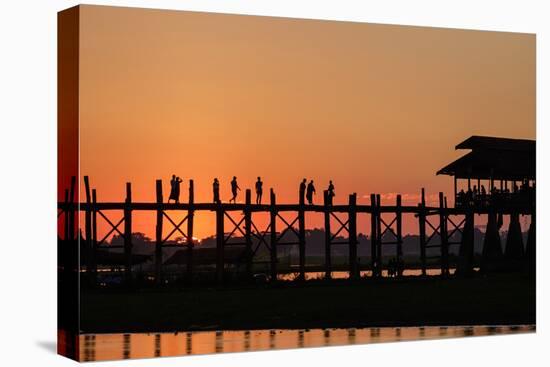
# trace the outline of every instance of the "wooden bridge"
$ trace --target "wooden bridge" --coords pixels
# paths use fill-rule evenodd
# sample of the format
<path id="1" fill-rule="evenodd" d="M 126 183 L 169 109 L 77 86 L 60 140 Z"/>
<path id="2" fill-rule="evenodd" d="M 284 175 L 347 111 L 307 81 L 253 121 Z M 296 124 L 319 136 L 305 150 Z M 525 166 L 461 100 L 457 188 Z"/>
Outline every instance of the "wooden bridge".
<path id="1" fill-rule="evenodd" d="M 269 265 L 271 281 L 277 280 L 278 270 L 278 250 L 283 246 L 297 246 L 299 255 L 298 279 L 305 280 L 306 268 L 306 213 L 324 213 L 325 249 L 324 274 L 329 279 L 334 268 L 331 263 L 331 250 L 333 246 L 347 245 L 349 259 L 347 267 L 350 279 L 360 278 L 360 267 L 358 263 L 357 216 L 365 214 L 370 216 L 370 227 L 363 232 L 369 232 L 371 241 L 370 268 L 373 277 L 382 277 L 382 246 L 394 246 L 396 259 L 402 256 L 403 235 L 402 226 L 404 215 L 414 215 L 418 224 L 420 261 L 422 274 L 426 275 L 428 258 L 427 249 L 439 249 L 437 257 L 439 261 L 442 275 L 450 275 L 449 247 L 459 246 L 457 268 L 457 273 L 468 274 L 473 271 L 474 247 L 474 214 L 487 214 L 487 224 L 482 257 L 482 270 L 488 270 L 493 263 L 506 259 L 518 262 L 529 258 L 534 265 L 535 237 L 535 206 L 515 207 L 499 206 L 467 207 L 448 207 L 446 196 L 439 192 L 439 206 L 426 206 L 424 189 L 421 190 L 421 199 L 417 206 L 403 206 L 401 195 L 397 195 L 394 205 L 381 205 L 380 194 L 370 194 L 370 205 L 358 205 L 356 193 L 349 195 L 348 204 L 331 205 L 329 196 L 325 190 L 323 205 L 306 205 L 302 197 L 298 204 L 277 204 L 275 192 L 271 188 L 269 204 L 251 204 L 251 190 L 246 190 L 244 203 L 194 203 L 194 180 L 189 180 L 189 194 L 187 203 L 165 203 L 161 180 L 156 180 L 156 202 L 132 202 L 131 182 L 126 184 L 126 197 L 124 202 L 97 202 L 96 189 L 90 189 L 89 178 L 84 176 L 85 202 L 75 202 L 76 177 L 72 177 L 70 189 L 65 189 L 65 201 L 58 203 L 58 219 L 64 223 L 59 238 L 67 243 L 77 242 L 75 214 L 84 211 L 84 248 L 86 252 L 85 271 L 93 277 L 97 272 L 96 253 L 102 249 L 112 249 L 116 246 L 104 244 L 111 234 L 116 233 L 123 237 L 124 265 L 126 279 L 132 279 L 132 213 L 136 211 L 156 211 L 155 248 L 155 279 L 159 284 L 163 277 L 163 248 L 175 246 L 188 249 L 187 273 L 191 276 L 193 271 L 193 248 L 195 244 L 193 237 L 194 215 L 200 211 L 216 212 L 216 278 L 219 283 L 223 283 L 226 264 L 224 253 L 227 246 L 241 246 L 247 275 L 253 276 L 253 240 L 269 248 L 270 258 Z M 498 223 L 504 214 L 511 218 L 504 253 L 501 246 Z M 519 218 L 520 214 L 532 216 L 526 249 L 524 249 Z M 255 213 L 269 213 L 269 225 L 264 231 L 260 230 L 253 220 Z M 105 221 L 109 229 L 106 235 L 99 239 L 97 233 L 97 225 L 100 220 Z M 174 221 L 166 211 L 180 211 L 185 213 L 184 219 Z M 174 245 L 168 241 L 177 233 L 185 239 L 185 244 Z M 121 213 L 119 221 L 112 221 L 104 214 L 108 211 Z M 283 238 L 288 231 L 294 233 L 297 241 L 284 243 Z M 243 242 L 229 241 L 238 234 L 242 235 Z M 348 235 L 344 242 L 338 235 L 346 231 Z M 292 215 L 293 220 L 288 220 L 281 214 Z M 170 228 L 167 236 L 163 235 L 165 226 Z M 237 219 L 235 213 L 243 213 L 242 217 Z M 230 224 L 229 228 L 225 227 L 227 217 Z M 460 240 L 451 240 L 457 238 L 456 234 L 460 234 Z M 330 228 L 335 221 L 336 227 Z"/>

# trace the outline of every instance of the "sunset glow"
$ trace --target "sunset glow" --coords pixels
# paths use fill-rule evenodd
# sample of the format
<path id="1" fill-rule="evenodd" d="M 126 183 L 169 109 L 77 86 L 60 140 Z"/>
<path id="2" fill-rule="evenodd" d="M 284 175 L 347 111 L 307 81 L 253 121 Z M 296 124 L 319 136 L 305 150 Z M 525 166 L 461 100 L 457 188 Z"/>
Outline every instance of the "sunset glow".
<path id="1" fill-rule="evenodd" d="M 172 173 L 184 178 L 181 200 L 186 202 L 188 179 L 195 180 L 195 202 L 212 202 L 212 178 L 220 178 L 222 201 L 229 201 L 231 177 L 237 176 L 242 190 L 237 201 L 244 201 L 244 188 L 252 189 L 258 175 L 264 182 L 264 202 L 268 201 L 269 188 L 274 188 L 279 203 L 297 203 L 300 179 L 314 179 L 317 189 L 316 203 L 322 202 L 322 191 L 332 179 L 336 187 L 335 203 L 346 203 L 350 193 L 357 192 L 359 205 L 369 203 L 369 193 L 381 193 L 383 203 L 394 203 L 397 192 L 403 195 L 404 205 L 417 205 L 421 187 L 426 187 L 428 202 L 436 203 L 438 192 L 452 193 L 452 178 L 434 175 L 436 171 L 462 154 L 453 147 L 472 134 L 535 139 L 535 35 L 277 18 L 89 6 L 80 6 L 80 174 L 90 176 L 91 186 L 97 189 L 98 201 L 124 201 L 126 182 L 132 182 L 133 201 L 155 201 L 155 179 L 163 179 L 166 201 Z M 200 238 L 214 234 L 214 215 L 199 214 L 195 222 L 195 235 Z M 154 213 L 135 213 L 134 230 L 154 235 Z M 322 217 L 310 216 L 308 228 L 321 224 Z M 359 232 L 366 231 L 366 219 L 359 219 Z"/>

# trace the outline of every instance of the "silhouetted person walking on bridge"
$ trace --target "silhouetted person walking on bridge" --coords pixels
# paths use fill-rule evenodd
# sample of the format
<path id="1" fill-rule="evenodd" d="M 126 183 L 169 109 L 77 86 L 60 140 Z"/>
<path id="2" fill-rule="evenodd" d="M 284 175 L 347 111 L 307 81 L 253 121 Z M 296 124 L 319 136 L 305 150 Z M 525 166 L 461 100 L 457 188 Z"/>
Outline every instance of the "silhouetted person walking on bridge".
<path id="1" fill-rule="evenodd" d="M 239 190 L 241 190 L 239 186 L 238 185 L 236 176 L 234 176 L 231 182 L 231 187 L 232 195 L 233 195 L 229 202 L 231 203 L 233 200 L 233 203 L 236 203 L 236 198 Z"/>
<path id="2" fill-rule="evenodd" d="M 256 204 L 261 204 L 262 197 L 263 191 L 263 182 L 262 182 L 260 177 L 259 176 L 255 185 L 256 195 Z"/>
<path id="3" fill-rule="evenodd" d="M 215 178 L 213 184 L 213 202 L 217 204 L 221 203 L 220 202 L 220 194 L 219 190 L 220 188 L 219 182 L 217 178 Z"/>
<path id="4" fill-rule="evenodd" d="M 313 196 L 316 191 L 315 188 L 313 184 L 313 180 L 311 180 L 307 186 L 306 198 L 307 198 L 309 204 L 312 205 L 313 203 Z"/>
<path id="5" fill-rule="evenodd" d="M 170 182 L 171 188 L 170 195 L 168 201 L 173 200 L 176 202 L 174 203 L 179 203 L 180 187 L 181 182 L 183 181 L 180 177 L 176 177 L 174 174 Z"/>
<path id="6" fill-rule="evenodd" d="M 299 189 L 299 203 L 304 205 L 305 201 L 306 183 L 306 179 L 304 178 L 300 184 Z"/>
<path id="7" fill-rule="evenodd" d="M 335 195 L 334 188 L 334 184 L 333 186 L 332 180 L 329 181 L 328 192 L 328 201 L 329 205 L 332 205 L 333 203 L 333 198 Z"/>

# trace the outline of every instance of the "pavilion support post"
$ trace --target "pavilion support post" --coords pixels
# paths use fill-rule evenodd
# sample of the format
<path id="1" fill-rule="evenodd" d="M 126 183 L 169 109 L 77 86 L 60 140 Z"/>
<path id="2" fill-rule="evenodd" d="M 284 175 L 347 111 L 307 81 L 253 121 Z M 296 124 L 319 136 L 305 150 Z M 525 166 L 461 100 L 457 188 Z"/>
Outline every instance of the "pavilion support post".
<path id="1" fill-rule="evenodd" d="M 188 206 L 187 225 L 187 242 L 186 240 L 187 252 L 186 276 L 188 284 L 192 282 L 193 276 L 193 261 L 194 241 L 193 237 L 194 233 L 194 211 L 195 213 L 194 204 L 194 180 L 190 179 L 189 182 L 189 196 L 188 200 L 189 208 Z"/>
<path id="2" fill-rule="evenodd" d="M 444 197 L 442 192 L 439 192 L 439 205 L 440 227 L 441 251 L 441 275 L 445 276 L 449 275 L 449 246 L 448 242 L 447 219 L 447 211 L 444 205 Z"/>
<path id="3" fill-rule="evenodd" d="M 91 193 L 88 176 L 84 176 L 85 192 L 86 203 L 85 218 L 85 245 L 86 267 L 86 277 L 91 285 L 93 280 L 92 269 L 92 221 L 91 198 Z"/>
<path id="4" fill-rule="evenodd" d="M 248 279 L 252 279 L 252 223 L 251 200 L 251 190 L 246 188 L 245 197 L 245 208 L 244 212 L 245 228 L 245 242 L 246 272 L 246 276 Z"/>
<path id="5" fill-rule="evenodd" d="M 277 215 L 276 200 L 276 196 L 273 190 L 274 189 L 270 189 L 270 244 L 270 263 L 271 281 L 276 283 L 277 279 L 277 262 L 278 258 L 277 249 L 277 236 L 276 223 Z"/>
<path id="6" fill-rule="evenodd" d="M 163 201 L 162 180 L 158 179 L 156 182 L 156 196 L 157 208 L 156 212 L 155 243 L 155 281 L 157 285 L 162 284 L 162 264 L 163 258 L 162 249 L 163 241 L 162 237 L 163 231 Z"/>
<path id="7" fill-rule="evenodd" d="M 332 269 L 331 260 L 331 240 L 330 217 L 330 199 L 328 194 L 328 190 L 323 191 L 324 207 L 324 219 L 325 241 L 325 278 L 330 280 L 331 276 L 331 267 Z"/>
<path id="8" fill-rule="evenodd" d="M 419 210 L 418 214 L 419 224 L 419 239 L 421 262 L 422 276 L 426 276 L 427 272 L 426 273 L 427 268 L 426 257 L 426 212 L 425 191 L 422 187 L 421 194 L 421 203 L 418 204 Z"/>
<path id="9" fill-rule="evenodd" d="M 132 198 L 131 187 L 131 183 L 127 181 L 126 186 L 126 195 L 124 211 L 124 245 L 125 267 L 125 277 L 127 284 L 131 283 L 132 279 L 132 211 L 131 206 Z"/>
<path id="10" fill-rule="evenodd" d="M 376 243 L 377 247 L 377 268 L 378 276 L 382 276 L 383 269 L 382 252 L 382 231 L 381 224 L 382 220 L 381 215 L 381 198 L 380 194 L 376 195 L 377 214 L 376 218 L 377 234 L 377 239 Z"/>
<path id="11" fill-rule="evenodd" d="M 305 278 L 305 261 L 306 257 L 305 246 L 306 246 L 305 242 L 306 237 L 305 230 L 305 204 L 303 195 L 300 195 L 300 198 L 298 214 L 298 223 L 299 229 L 298 227 L 299 234 L 298 238 L 299 244 L 299 280 L 304 282 Z"/>
<path id="12" fill-rule="evenodd" d="M 482 253 L 481 268 L 482 272 L 486 273 L 494 270 L 495 266 L 502 259 L 502 252 L 501 241 L 497 223 L 497 213 L 492 209 L 487 213 L 488 220 L 484 240 Z"/>
<path id="13" fill-rule="evenodd" d="M 474 248 L 474 213 L 473 208 L 467 206 L 465 213 L 465 217 L 460 246 L 459 251 L 459 258 L 456 272 L 460 275 L 467 276 L 471 275 L 473 270 Z"/>
<path id="14" fill-rule="evenodd" d="M 216 279 L 218 284 L 221 285 L 224 279 L 224 246 L 225 242 L 224 221 L 224 210 L 221 203 L 218 203 L 216 210 Z"/>
<path id="15" fill-rule="evenodd" d="M 377 212 L 376 199 L 375 194 L 370 194 L 371 210 L 371 235 L 370 239 L 371 251 L 371 261 L 372 277 L 378 277 L 377 270 L 378 267 L 377 262 L 378 255 L 377 257 L 377 227 L 376 223 Z"/>
<path id="16" fill-rule="evenodd" d="M 520 267 L 524 254 L 523 242 L 520 223 L 519 220 L 519 213 L 513 211 L 510 215 L 510 221 L 506 241 L 504 255 L 507 261 L 511 267 L 516 268 Z"/>
<path id="17" fill-rule="evenodd" d="M 354 193 L 349 195 L 349 207 L 348 218 L 349 240 L 349 275 L 350 279 L 358 279 L 360 275 L 357 262 L 357 226 L 356 219 L 357 221 L 356 194 Z"/>

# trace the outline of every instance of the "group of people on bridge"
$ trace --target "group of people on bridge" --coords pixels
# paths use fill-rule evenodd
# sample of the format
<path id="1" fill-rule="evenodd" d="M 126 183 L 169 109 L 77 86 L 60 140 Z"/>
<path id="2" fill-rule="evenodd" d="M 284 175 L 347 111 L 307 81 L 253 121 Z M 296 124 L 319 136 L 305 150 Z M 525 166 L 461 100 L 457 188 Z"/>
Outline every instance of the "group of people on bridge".
<path id="1" fill-rule="evenodd" d="M 456 200 L 457 206 L 488 206 L 492 204 L 511 202 L 520 200 L 528 202 L 529 200 L 534 199 L 535 187 L 535 183 L 529 184 L 528 180 L 524 180 L 519 187 L 514 181 L 511 192 L 507 187 L 498 190 L 494 185 L 490 190 L 490 192 L 487 191 L 484 185 L 474 185 L 473 188 L 466 191 L 462 189 L 457 193 Z"/>
<path id="2" fill-rule="evenodd" d="M 305 198 L 309 205 L 313 205 L 313 199 L 316 192 L 313 179 L 307 183 L 307 179 L 305 177 L 299 185 L 299 203 L 305 203 Z M 180 191 L 180 186 L 183 181 L 180 177 L 173 175 L 170 181 L 171 188 L 168 203 L 172 200 L 176 203 L 179 203 Z M 238 184 L 236 175 L 235 177 L 234 175 L 230 183 L 232 195 L 228 203 L 236 203 L 238 193 L 241 189 Z M 263 190 L 263 180 L 258 176 L 255 183 L 256 203 L 258 205 L 262 204 Z M 213 202 L 217 204 L 221 204 L 220 193 L 220 183 L 218 178 L 214 178 L 212 186 L 213 194 Z M 332 205 L 335 194 L 335 188 L 331 179 L 327 190 L 328 205 Z"/>

